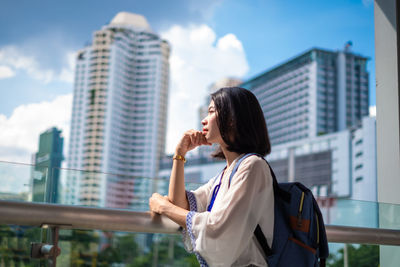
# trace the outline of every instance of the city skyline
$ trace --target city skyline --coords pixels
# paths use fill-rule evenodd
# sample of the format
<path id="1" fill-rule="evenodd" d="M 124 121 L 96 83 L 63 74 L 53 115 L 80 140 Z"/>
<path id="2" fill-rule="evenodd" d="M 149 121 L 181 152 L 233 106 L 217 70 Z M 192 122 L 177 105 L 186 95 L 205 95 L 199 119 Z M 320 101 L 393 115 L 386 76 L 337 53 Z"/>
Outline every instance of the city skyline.
<path id="1" fill-rule="evenodd" d="M 0 128 L 2 132 L 0 139 L 1 154 L 0 159 L 5 160 L 27 162 L 36 145 L 38 133 L 51 125 L 57 126 L 63 129 L 65 139 L 68 140 L 68 129 L 72 98 L 73 57 L 76 51 L 88 40 L 91 33 L 109 21 L 120 11 L 127 11 L 144 15 L 157 32 L 172 44 L 170 103 L 167 140 L 167 153 L 186 128 L 196 128 L 198 124 L 197 111 L 207 93 L 207 86 L 224 76 L 233 76 L 245 80 L 255 76 L 313 47 L 319 47 L 335 51 L 341 49 L 347 41 L 351 40 L 354 44 L 353 51 L 371 59 L 368 63 L 368 69 L 371 74 L 370 81 L 370 106 L 375 105 L 373 7 L 373 1 L 338 1 L 334 3 L 321 3 L 317 1 L 308 1 L 304 4 L 288 3 L 275 3 L 271 1 L 256 1 L 250 7 L 239 1 L 220 1 L 201 4 L 191 0 L 182 5 L 183 1 L 170 2 L 173 12 L 163 12 L 167 7 L 157 0 L 147 4 L 138 3 L 127 5 L 117 1 L 110 9 L 103 1 L 98 4 L 99 11 L 87 18 L 86 13 L 90 5 L 83 5 L 78 11 L 76 2 L 59 4 L 56 8 L 49 1 L 42 1 L 36 6 L 31 6 L 27 1 L 22 8 L 8 0 L 3 5 L 0 28 L 4 36 L 0 42 L 0 86 L 3 95 L 7 95 L 7 101 L 3 100 L 0 111 Z M 56 14 L 65 9 L 70 10 L 68 17 Z M 52 115 L 47 111 L 55 107 Z"/>

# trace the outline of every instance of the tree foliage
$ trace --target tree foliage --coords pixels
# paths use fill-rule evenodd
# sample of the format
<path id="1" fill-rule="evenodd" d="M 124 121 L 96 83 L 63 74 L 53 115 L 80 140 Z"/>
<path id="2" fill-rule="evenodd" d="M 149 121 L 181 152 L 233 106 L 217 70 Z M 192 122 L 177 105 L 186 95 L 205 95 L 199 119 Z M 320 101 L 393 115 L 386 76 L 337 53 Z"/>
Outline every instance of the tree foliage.
<path id="1" fill-rule="evenodd" d="M 373 245 L 360 245 L 355 246 L 348 244 L 347 247 L 348 262 L 348 266 L 353 267 L 353 266 L 362 267 L 379 267 L 379 246 Z M 344 267 L 344 250 L 343 248 L 338 251 L 338 254 L 334 255 L 330 255 L 327 266 L 331 267 Z"/>
<path id="2" fill-rule="evenodd" d="M 181 237 L 177 235 L 164 235 L 160 234 L 150 235 L 146 235 L 143 242 L 138 241 L 138 235 L 130 233 L 125 233 L 79 230 L 75 229 L 73 230 L 64 230 L 60 231 L 59 240 L 59 244 L 62 248 L 61 255 L 57 258 L 57 262 L 62 266 L 80 267 L 93 266 L 124 266 L 128 267 L 149 266 L 180 266 L 190 267 L 199 266 L 195 256 L 186 252 L 181 241 Z M 21 267 L 37 266 L 39 260 L 30 259 L 30 242 L 45 242 L 45 230 L 38 228 L 0 225 L 0 266 Z M 40 260 L 41 264 L 46 265 L 46 260 Z"/>

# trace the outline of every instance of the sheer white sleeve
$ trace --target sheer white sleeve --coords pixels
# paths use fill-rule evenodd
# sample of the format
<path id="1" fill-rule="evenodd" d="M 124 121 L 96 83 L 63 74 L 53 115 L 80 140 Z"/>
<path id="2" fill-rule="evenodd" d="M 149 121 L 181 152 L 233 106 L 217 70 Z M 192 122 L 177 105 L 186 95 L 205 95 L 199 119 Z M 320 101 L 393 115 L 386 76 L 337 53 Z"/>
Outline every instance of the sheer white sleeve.
<path id="1" fill-rule="evenodd" d="M 197 189 L 193 191 L 186 191 L 186 195 L 189 203 L 190 216 L 193 216 L 194 212 L 202 212 L 206 211 L 207 207 L 207 204 L 210 192 L 213 185 L 215 181 L 216 177 L 210 179 L 209 182 L 203 185 Z M 189 252 L 193 252 L 193 248 L 190 236 L 186 229 L 185 228 L 182 232 L 184 246 L 187 251 Z M 188 220 L 187 218 L 186 221 Z"/>
<path id="2" fill-rule="evenodd" d="M 201 257 L 210 266 L 231 266 L 235 261 L 249 245 L 253 235 L 254 230 L 262 217 L 269 213 L 273 217 L 274 202 L 273 195 L 272 178 L 267 164 L 261 159 L 257 157 L 250 157 L 242 162 L 232 180 L 229 188 L 223 194 L 219 194 L 211 212 L 204 211 L 200 212 L 191 211 L 188 215 L 186 219 L 187 230 L 190 241 L 187 245 L 191 246 L 191 250 L 202 256 Z"/>

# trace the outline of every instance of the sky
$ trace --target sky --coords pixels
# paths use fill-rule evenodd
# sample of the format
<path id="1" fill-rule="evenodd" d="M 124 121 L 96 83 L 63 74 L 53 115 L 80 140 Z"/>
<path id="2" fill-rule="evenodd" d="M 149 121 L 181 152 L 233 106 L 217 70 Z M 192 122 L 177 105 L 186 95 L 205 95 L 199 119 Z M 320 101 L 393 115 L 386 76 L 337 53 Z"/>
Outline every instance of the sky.
<path id="1" fill-rule="evenodd" d="M 93 1 L 1 0 L 0 8 L 0 160 L 7 161 L 29 163 L 33 153 L 37 151 L 39 134 L 54 126 L 62 129 L 65 140 L 64 153 L 66 157 L 72 108 L 73 79 L 75 52 L 91 42 L 93 32 L 108 24 L 118 12 L 125 11 L 144 15 L 153 30 L 170 43 L 172 50 L 170 61 L 171 72 L 169 98 L 167 145 L 167 152 L 172 152 L 179 138 L 185 130 L 199 127 L 198 106 L 203 105 L 208 92 L 207 86 L 226 76 L 239 78 L 245 81 L 314 47 L 335 51 L 343 49 L 346 42 L 353 41 L 353 52 L 369 58 L 368 67 L 370 74 L 370 106 L 375 106 L 375 73 L 373 0 L 335 0 L 331 1 L 309 0 L 300 1 L 292 0 L 281 1 L 277 0 L 149 0 L 145 1 L 133 0 Z"/>

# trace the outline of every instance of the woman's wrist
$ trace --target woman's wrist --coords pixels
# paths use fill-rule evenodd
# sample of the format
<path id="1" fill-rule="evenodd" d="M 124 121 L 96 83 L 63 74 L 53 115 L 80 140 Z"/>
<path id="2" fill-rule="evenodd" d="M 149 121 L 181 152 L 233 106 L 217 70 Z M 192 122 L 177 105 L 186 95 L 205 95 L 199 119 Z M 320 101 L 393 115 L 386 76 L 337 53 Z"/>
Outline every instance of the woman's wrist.
<path id="1" fill-rule="evenodd" d="M 160 208 L 161 214 L 165 214 L 164 215 L 171 209 L 171 205 L 174 205 L 171 202 L 167 201 L 163 203 L 164 204 L 160 206 Z"/>
<path id="2" fill-rule="evenodd" d="M 187 151 L 182 150 L 184 149 L 176 149 L 175 152 L 175 156 L 179 156 L 177 155 L 184 157 L 185 157 L 185 156 L 187 152 Z"/>

